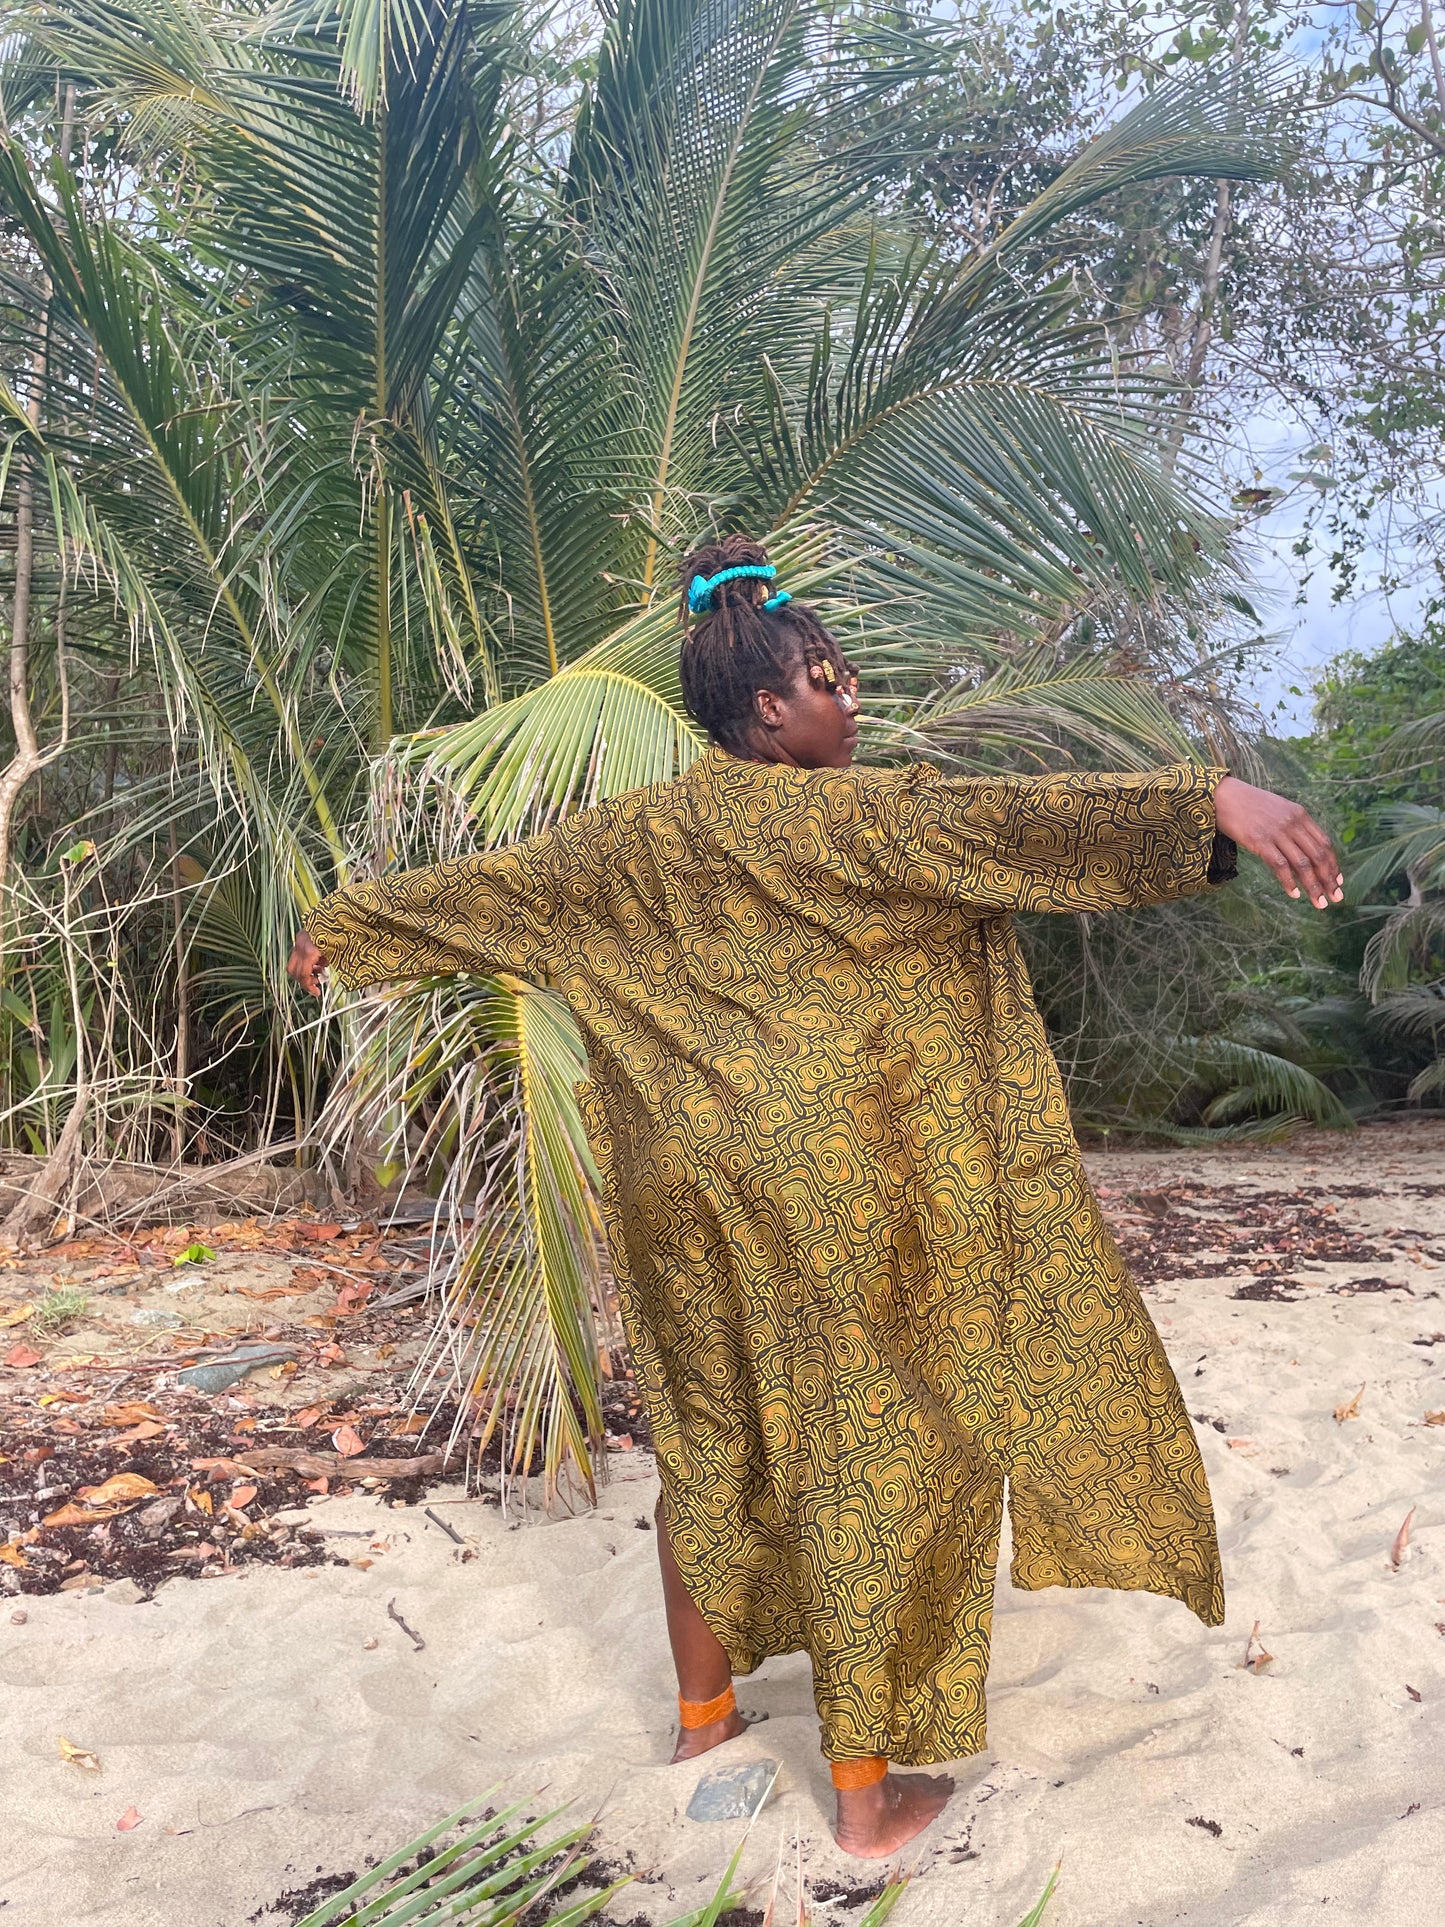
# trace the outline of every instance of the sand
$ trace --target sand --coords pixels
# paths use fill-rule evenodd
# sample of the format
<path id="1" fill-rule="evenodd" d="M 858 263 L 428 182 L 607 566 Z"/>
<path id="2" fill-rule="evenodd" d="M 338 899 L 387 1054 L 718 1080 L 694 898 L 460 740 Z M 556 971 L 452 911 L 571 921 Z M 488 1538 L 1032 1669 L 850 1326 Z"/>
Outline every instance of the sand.
<path id="1" fill-rule="evenodd" d="M 1437 1868 L 1445 1846 L 1439 1731 L 1445 1692 L 1445 1427 L 1422 1422 L 1445 1405 L 1445 1344 L 1416 1344 L 1445 1330 L 1445 1130 L 1436 1122 L 1271 1152 L 1094 1153 L 1095 1181 L 1122 1201 L 1181 1182 L 1312 1193 L 1391 1252 L 1364 1270 L 1410 1290 L 1333 1291 L 1363 1270 L 1357 1262 L 1295 1266 L 1300 1295 L 1286 1304 L 1233 1298 L 1246 1273 L 1153 1284 L 1148 1296 L 1193 1411 L 1220 1515 L 1229 1601 L 1227 1625 L 1208 1631 L 1169 1601 L 1095 1593 L 997 1594 L 989 1752 L 958 1767 L 956 1799 L 917 1852 L 917 1876 L 894 1918 L 901 1926 L 1014 1927 L 1062 1859 L 1049 1927 L 1289 1927 L 1319 1920 L 1425 1926 L 1445 1916 Z M 169 1582 L 145 1605 L 94 1592 L 0 1604 L 0 1752 L 5 1788 L 0 1890 L 3 1927 L 239 1927 L 289 1918 L 263 1909 L 286 1887 L 362 1864 L 491 1784 L 600 1817 L 601 1851 L 665 1876 L 625 1893 L 615 1919 L 692 1905 L 725 1864 L 741 1829 L 683 1818 L 697 1778 L 722 1759 L 780 1761 L 779 1787 L 754 1826 L 744 1865 L 761 1878 L 798 1835 L 806 1880 L 857 1883 L 869 1870 L 838 1855 L 827 1833 L 829 1791 L 802 1660 L 770 1661 L 739 1693 L 769 1720 L 711 1760 L 669 1767 L 671 1678 L 648 1519 L 656 1485 L 645 1454 L 619 1452 L 599 1510 L 564 1521 L 518 1523 L 452 1489 L 428 1501 L 466 1541 L 460 1548 L 421 1513 L 357 1493 L 312 1506 L 340 1550 L 368 1564 Z M 60 1734 L 100 1756 L 99 1775 L 62 1761 Z M 1254 1624 L 1272 1660 L 1262 1671 L 1243 1665 Z M 1398 1571 L 1390 1547 L 1412 1507 L 1412 1544 Z M 388 1600 L 427 1643 L 419 1653 L 387 1613 Z M 857 1921 L 858 1913 L 812 1901 L 816 1920 Z M 1363 1384 L 1358 1418 L 1334 1419 Z M 115 1823 L 132 1806 L 143 1820 L 123 1834 Z"/>

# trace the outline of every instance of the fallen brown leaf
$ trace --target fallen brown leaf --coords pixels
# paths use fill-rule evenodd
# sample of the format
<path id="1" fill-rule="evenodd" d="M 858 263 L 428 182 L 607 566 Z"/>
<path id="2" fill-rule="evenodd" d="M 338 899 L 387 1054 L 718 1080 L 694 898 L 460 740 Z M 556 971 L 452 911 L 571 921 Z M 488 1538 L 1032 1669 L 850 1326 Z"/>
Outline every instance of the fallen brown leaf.
<path id="1" fill-rule="evenodd" d="M 252 1474 L 279 1469 L 291 1470 L 311 1477 L 344 1474 L 347 1478 L 364 1475 L 383 1480 L 420 1476 L 436 1476 L 454 1460 L 442 1451 L 405 1458 L 369 1458 L 364 1468 L 356 1466 L 353 1459 L 342 1455 L 266 1446 L 248 1454 Z"/>
<path id="2" fill-rule="evenodd" d="M 222 1478 L 245 1479 L 254 1476 L 254 1466 L 231 1457 L 198 1457 L 191 1460 L 192 1469 L 207 1472 L 213 1482 Z"/>
<path id="3" fill-rule="evenodd" d="M 105 1423 L 118 1427 L 130 1427 L 164 1418 L 164 1414 L 150 1403 L 142 1400 L 133 1400 L 105 1405 L 103 1412 Z"/>
<path id="4" fill-rule="evenodd" d="M 1360 1412 L 1360 1404 L 1365 1386 L 1363 1383 L 1356 1394 L 1347 1402 L 1336 1407 L 1333 1414 L 1335 1421 L 1341 1423 L 1359 1416 Z"/>
<path id="5" fill-rule="evenodd" d="M 34 1314 L 36 1308 L 33 1304 L 7 1308 L 0 1315 L 0 1328 L 12 1327 L 30 1319 Z"/>
<path id="6" fill-rule="evenodd" d="M 23 1546 L 12 1540 L 0 1545 L 0 1562 L 21 1570 L 29 1569 Z"/>
<path id="7" fill-rule="evenodd" d="M 256 1498 L 259 1488 L 254 1485 L 244 1485 L 233 1488 L 228 1503 L 233 1507 L 239 1509 L 248 1505 Z"/>
<path id="8" fill-rule="evenodd" d="M 165 1422 L 148 1421 L 137 1425 L 133 1429 L 116 1434 L 113 1444 L 121 1444 L 147 1441 L 163 1435 L 167 1428 Z"/>
<path id="9" fill-rule="evenodd" d="M 350 1424 L 342 1424 L 332 1434 L 332 1443 L 339 1454 L 343 1457 L 353 1457 L 365 1452 L 365 1442 Z"/>
<path id="10" fill-rule="evenodd" d="M 1423 1423 L 1428 1426 L 1445 1426 L 1445 1409 L 1432 1412 L 1426 1412 Z"/>
<path id="11" fill-rule="evenodd" d="M 1248 1641 L 1243 1666 L 1258 1673 L 1274 1661 L 1274 1657 L 1264 1646 L 1259 1636 L 1260 1630 L 1260 1621 L 1255 1621 Z"/>
<path id="12" fill-rule="evenodd" d="M 90 1526 L 120 1515 L 130 1510 L 131 1506 L 127 1504 L 94 1507 L 68 1502 L 56 1511 L 44 1517 L 43 1524 L 49 1527 Z"/>
<path id="13" fill-rule="evenodd" d="M 135 1807 L 131 1805 L 116 1823 L 116 1830 L 123 1832 L 131 1831 L 142 1823 L 143 1817 Z"/>
<path id="14" fill-rule="evenodd" d="M 1390 1565 L 1396 1570 L 1400 1570 L 1410 1543 L 1410 1529 L 1416 1508 L 1412 1506 L 1403 1521 L 1395 1537 L 1390 1554 Z"/>
<path id="15" fill-rule="evenodd" d="M 1413 1686 L 1406 1683 L 1405 1688 L 1406 1693 L 1415 1703 L 1422 1703 L 1422 1694 Z"/>
<path id="16" fill-rule="evenodd" d="M 5 1356 L 2 1362 L 5 1366 L 17 1369 L 27 1369 L 41 1363 L 42 1354 L 22 1343 L 13 1347 Z"/>
<path id="17" fill-rule="evenodd" d="M 303 1221 L 295 1224 L 294 1229 L 299 1236 L 308 1241 L 326 1242 L 335 1239 L 341 1235 L 341 1228 L 339 1224 L 331 1223 L 312 1223 Z"/>
<path id="18" fill-rule="evenodd" d="M 77 1496 L 92 1506 L 107 1506 L 157 1495 L 160 1488 L 148 1478 L 138 1473 L 124 1472 L 113 1476 L 98 1486 L 81 1488 Z"/>
<path id="19" fill-rule="evenodd" d="M 57 1741 L 61 1759 L 90 1771 L 100 1772 L 101 1766 L 99 1758 L 93 1751 L 76 1745 L 61 1735 Z"/>

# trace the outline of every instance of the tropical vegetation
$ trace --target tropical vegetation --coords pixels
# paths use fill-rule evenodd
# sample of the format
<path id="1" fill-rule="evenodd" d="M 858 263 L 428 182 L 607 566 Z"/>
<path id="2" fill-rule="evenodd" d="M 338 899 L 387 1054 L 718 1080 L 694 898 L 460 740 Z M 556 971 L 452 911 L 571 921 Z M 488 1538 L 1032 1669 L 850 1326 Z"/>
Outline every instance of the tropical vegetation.
<path id="1" fill-rule="evenodd" d="M 571 1017 L 546 991 L 508 979 L 418 986 L 315 1013 L 288 989 L 283 966 L 296 923 L 331 887 L 381 868 L 523 835 L 564 811 L 679 771 L 701 747 L 676 683 L 676 566 L 698 537 L 739 526 L 765 538 L 789 588 L 817 600 L 867 679 L 869 757 L 929 756 L 951 770 L 1148 764 L 1203 748 L 1256 771 L 1273 755 L 1240 700 L 1246 651 L 1260 633 L 1238 527 L 1259 506 L 1220 486 L 1209 456 L 1210 360 L 1225 333 L 1221 241 L 1252 193 L 1268 206 L 1298 165 L 1297 86 L 1274 26 L 1236 35 L 1220 59 L 1189 25 L 1158 59 L 1114 43 L 1084 131 L 1057 113 L 1065 17 L 965 15 L 964 47 L 1019 35 L 1056 81 L 1027 95 L 1040 124 L 1028 156 L 1004 151 L 1022 86 L 939 90 L 966 65 L 933 16 L 810 0 L 621 0 L 596 19 L 514 0 L 40 1 L 10 6 L 0 71 L 0 487 L 10 638 L 10 732 L 0 784 L 0 1041 L 5 1139 L 47 1160 L 11 1235 L 53 1216 L 82 1161 L 270 1155 L 315 1160 L 337 1188 L 404 1181 L 433 1191 L 455 1233 L 445 1315 L 425 1370 L 464 1376 L 515 1464 L 586 1470 L 599 1437 L 607 1294 L 589 1154 L 571 1093 L 583 1059 Z M 1041 988 L 1083 1122 L 1188 1133 L 1347 1122 L 1371 1092 L 1331 1042 L 1324 965 L 1245 894 L 1130 924 L 1073 922 L 1031 932 Z M 1433 902 L 1438 852 L 1411 818 L 1372 875 L 1410 874 Z M 1383 987 L 1433 939 L 1420 916 L 1371 951 Z"/>
<path id="2" fill-rule="evenodd" d="M 521 1922 L 541 1923 L 541 1927 L 581 1927 L 629 1884 L 630 1875 L 614 1881 L 590 1876 L 587 1853 L 592 1830 L 584 1825 L 557 1834 L 544 1831 L 563 1813 L 559 1807 L 537 1819 L 526 1815 L 523 1801 L 496 1811 L 484 1802 L 470 1802 L 350 1881 L 340 1878 L 335 1892 L 296 1924 L 302 1927 L 400 1927 L 400 1923 L 464 1922 L 473 1927 L 512 1927 Z M 750 1896 L 736 1880 L 747 1835 L 705 1903 L 667 1922 L 664 1927 L 719 1927 L 749 1916 L 741 1904 Z M 860 1927 L 882 1927 L 909 1884 L 909 1877 L 893 1872 L 880 1879 L 877 1892 L 859 1915 Z M 1058 1880 L 1056 1870 L 1019 1927 L 1039 1927 Z M 781 1841 L 765 1920 L 777 1914 L 783 1854 Z M 804 1927 L 811 1918 L 799 1869 L 795 1919 Z"/>

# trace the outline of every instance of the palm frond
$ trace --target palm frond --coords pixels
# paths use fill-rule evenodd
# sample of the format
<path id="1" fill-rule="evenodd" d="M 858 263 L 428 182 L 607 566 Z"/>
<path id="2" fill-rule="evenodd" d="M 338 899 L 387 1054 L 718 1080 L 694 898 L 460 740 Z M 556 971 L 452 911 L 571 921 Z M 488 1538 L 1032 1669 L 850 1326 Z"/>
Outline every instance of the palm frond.
<path id="1" fill-rule="evenodd" d="M 332 1100 L 333 1134 L 340 1142 L 360 1113 L 364 1136 L 388 1177 L 437 1181 L 453 1247 L 436 1324 L 417 1369 L 416 1395 L 434 1405 L 450 1392 L 463 1398 L 452 1433 L 482 1450 L 494 1435 L 500 1438 L 507 1477 L 540 1473 L 550 1493 L 571 1468 L 590 1490 L 603 1431 L 600 1404 L 601 1236 L 594 1196 L 596 1177 L 574 1090 L 586 1069 L 585 1051 L 567 1007 L 548 993 L 509 979 L 402 989 L 357 1012 L 352 1048 Z"/>
<path id="2" fill-rule="evenodd" d="M 1203 1114 L 1206 1125 L 1237 1123 L 1246 1114 L 1259 1112 L 1280 1114 L 1336 1129 L 1354 1129 L 1353 1116 L 1331 1090 L 1308 1070 L 1284 1057 L 1229 1037 L 1217 1036 L 1196 1040 L 1189 1051 L 1191 1073 L 1207 1081 L 1226 1083 L 1226 1088 L 1210 1101 Z"/>

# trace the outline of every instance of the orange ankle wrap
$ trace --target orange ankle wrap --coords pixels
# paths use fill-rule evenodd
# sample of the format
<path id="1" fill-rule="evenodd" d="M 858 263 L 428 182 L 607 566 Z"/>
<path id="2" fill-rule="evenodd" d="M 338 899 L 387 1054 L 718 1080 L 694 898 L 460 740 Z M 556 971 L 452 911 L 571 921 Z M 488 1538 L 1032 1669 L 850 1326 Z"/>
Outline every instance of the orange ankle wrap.
<path id="1" fill-rule="evenodd" d="M 886 1758 L 875 1757 L 831 1762 L 831 1774 L 835 1790 L 856 1790 L 876 1784 L 884 1779 L 888 1771 L 888 1762 Z"/>
<path id="2" fill-rule="evenodd" d="M 691 1702 L 679 1695 L 679 1708 L 680 1724 L 684 1730 L 694 1730 L 711 1724 L 723 1718 L 737 1708 L 734 1689 L 731 1683 L 724 1691 L 713 1699 L 705 1702 Z"/>

